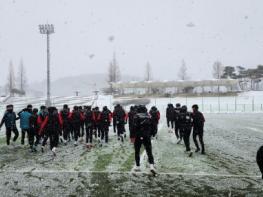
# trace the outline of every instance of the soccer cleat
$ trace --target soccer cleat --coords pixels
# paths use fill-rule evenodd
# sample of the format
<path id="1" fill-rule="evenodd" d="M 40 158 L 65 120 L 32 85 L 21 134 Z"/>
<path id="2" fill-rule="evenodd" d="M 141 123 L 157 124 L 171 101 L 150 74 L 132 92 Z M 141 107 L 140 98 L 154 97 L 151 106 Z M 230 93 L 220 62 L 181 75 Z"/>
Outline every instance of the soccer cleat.
<path id="1" fill-rule="evenodd" d="M 177 144 L 181 144 L 182 139 L 179 139 L 177 142 Z"/>
<path id="2" fill-rule="evenodd" d="M 41 152 L 44 153 L 44 148 L 46 147 L 42 146 L 41 147 Z"/>
<path id="3" fill-rule="evenodd" d="M 74 143 L 74 146 L 78 146 L 78 142 L 76 140 Z"/>
<path id="4" fill-rule="evenodd" d="M 79 142 L 83 142 L 83 137 L 80 137 L 79 140 Z"/>
<path id="5" fill-rule="evenodd" d="M 190 150 L 186 150 L 185 153 L 188 154 L 188 155 L 190 158 L 193 154 L 194 153 Z"/>
<path id="6" fill-rule="evenodd" d="M 156 173 L 156 169 L 155 169 L 153 164 L 150 164 L 150 171 L 154 176 L 158 173 Z"/>
<path id="7" fill-rule="evenodd" d="M 135 172 L 140 172 L 141 170 L 140 166 L 135 166 L 134 169 Z"/>
<path id="8" fill-rule="evenodd" d="M 198 147 L 195 151 L 196 153 L 200 151 L 200 149 Z"/>
<path id="9" fill-rule="evenodd" d="M 56 148 L 54 146 L 51 151 L 52 151 L 54 158 L 56 155 Z"/>

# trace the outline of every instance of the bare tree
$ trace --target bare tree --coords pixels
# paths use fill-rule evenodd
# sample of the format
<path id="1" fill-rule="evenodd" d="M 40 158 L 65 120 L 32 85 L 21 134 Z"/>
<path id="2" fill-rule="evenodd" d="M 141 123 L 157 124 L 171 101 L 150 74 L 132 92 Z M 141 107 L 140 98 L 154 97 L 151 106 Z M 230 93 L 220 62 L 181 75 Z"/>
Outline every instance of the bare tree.
<path id="1" fill-rule="evenodd" d="M 108 71 L 108 81 L 110 84 L 111 85 L 111 83 L 115 83 L 119 81 L 121 77 L 120 75 L 120 71 L 116 58 L 115 53 L 114 53 L 112 61 L 110 63 Z M 113 90 L 112 85 L 111 88 L 111 92 L 113 92 Z"/>
<path id="2" fill-rule="evenodd" d="M 213 73 L 212 73 L 214 78 L 217 79 L 221 79 L 222 76 L 224 71 L 224 67 L 220 61 L 216 61 L 213 65 Z M 219 93 L 220 91 L 220 87 L 218 83 L 217 92 Z"/>
<path id="3" fill-rule="evenodd" d="M 188 78 L 187 75 L 187 68 L 186 64 L 184 60 L 182 60 L 182 64 L 179 70 L 178 76 L 179 80 L 186 80 Z"/>
<path id="4" fill-rule="evenodd" d="M 224 71 L 224 67 L 220 61 L 216 61 L 215 63 L 214 61 L 213 68 L 213 73 L 212 73 L 214 78 L 217 79 L 221 79 L 222 76 Z"/>
<path id="5" fill-rule="evenodd" d="M 152 80 L 152 71 L 151 66 L 149 62 L 148 61 L 145 67 L 145 81 L 149 81 Z"/>
<path id="6" fill-rule="evenodd" d="M 15 80 L 14 69 L 12 61 L 10 61 L 9 66 L 9 71 L 8 75 L 7 88 L 10 95 L 10 96 L 14 96 L 13 90 L 15 87 Z"/>
<path id="7" fill-rule="evenodd" d="M 26 87 L 27 80 L 26 77 L 26 73 L 25 68 L 23 64 L 23 62 L 21 59 L 18 72 L 18 81 L 17 79 L 19 86 L 19 87 L 21 91 L 25 91 Z"/>

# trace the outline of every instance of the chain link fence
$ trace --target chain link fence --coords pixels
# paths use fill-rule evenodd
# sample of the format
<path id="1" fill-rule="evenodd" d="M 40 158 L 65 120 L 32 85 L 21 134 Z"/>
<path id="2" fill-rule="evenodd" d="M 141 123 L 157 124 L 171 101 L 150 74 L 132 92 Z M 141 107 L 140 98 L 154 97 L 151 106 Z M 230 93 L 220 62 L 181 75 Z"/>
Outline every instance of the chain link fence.
<path id="1" fill-rule="evenodd" d="M 168 103 L 172 103 L 175 106 L 176 103 L 180 103 L 182 105 L 186 105 L 190 111 L 193 104 L 198 104 L 199 106 L 200 111 L 207 113 L 259 113 L 263 112 L 263 97 L 253 96 L 239 96 L 225 97 L 221 97 L 217 96 L 219 97 L 185 97 L 163 98 L 152 98 L 151 101 L 150 105 L 154 105 L 158 107 L 160 110 L 164 111 L 166 108 Z"/>

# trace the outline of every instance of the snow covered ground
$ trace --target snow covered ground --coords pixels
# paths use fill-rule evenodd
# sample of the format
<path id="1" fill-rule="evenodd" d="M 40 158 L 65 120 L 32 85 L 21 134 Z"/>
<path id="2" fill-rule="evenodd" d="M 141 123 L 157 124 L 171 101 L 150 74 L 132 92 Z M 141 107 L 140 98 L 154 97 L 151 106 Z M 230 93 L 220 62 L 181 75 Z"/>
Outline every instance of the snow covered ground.
<path id="1" fill-rule="evenodd" d="M 207 155 L 194 154 L 190 159 L 184 152 L 184 146 L 176 144 L 175 136 L 167 131 L 164 116 L 165 107 L 170 99 L 152 99 L 151 105 L 155 104 L 160 108 L 162 116 L 158 139 L 153 141 L 153 151 L 159 176 L 153 177 L 148 174 L 147 157 L 143 158 L 142 165 L 143 173 L 130 173 L 134 165 L 134 156 L 133 147 L 126 138 L 125 144 L 121 144 L 111 130 L 109 145 L 95 148 L 89 151 L 82 144 L 75 148 L 72 142 L 66 146 L 62 145 L 58 148 L 58 156 L 53 160 L 48 149 L 43 153 L 29 153 L 27 148 L 19 145 L 19 141 L 15 147 L 5 147 L 4 137 L 0 138 L 0 190 L 4 196 L 53 196 L 172 196 L 261 196 L 263 192 L 262 187 L 263 183 L 255 161 L 256 150 L 263 144 L 263 117 L 261 113 L 206 113 L 205 140 Z M 92 104 L 92 98 L 67 97 L 67 98 L 58 97 L 53 100 L 59 106 L 65 103 L 78 104 Z M 43 99 L 28 98 L 24 100 L 18 99 L 13 100 L 16 108 L 23 108 L 26 103 L 32 103 L 39 106 Z M 97 102 L 99 106 L 112 104 L 112 98 L 101 96 Z M 188 106 L 201 100 L 194 98 L 188 102 Z M 179 102 L 179 98 L 174 98 L 171 103 Z M 248 94 L 243 96 L 251 98 Z M 191 141 L 192 149 L 194 143 Z"/>

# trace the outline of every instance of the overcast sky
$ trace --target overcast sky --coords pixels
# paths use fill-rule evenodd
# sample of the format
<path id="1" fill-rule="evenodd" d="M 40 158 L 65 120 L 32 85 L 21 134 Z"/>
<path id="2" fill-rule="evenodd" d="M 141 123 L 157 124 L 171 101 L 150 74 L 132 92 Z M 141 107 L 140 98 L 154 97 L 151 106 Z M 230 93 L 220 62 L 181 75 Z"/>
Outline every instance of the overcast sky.
<path id="1" fill-rule="evenodd" d="M 145 64 L 149 61 L 153 70 L 153 74 L 156 79 L 175 79 L 183 58 L 188 68 L 188 74 L 193 79 L 211 78 L 211 68 L 214 61 L 219 60 L 225 65 L 240 65 L 252 67 L 263 63 L 263 0 L 258 0 L 0 0 L 0 86 L 6 82 L 9 60 L 17 67 L 22 57 L 27 73 L 30 82 L 45 80 L 46 60 L 46 41 L 44 36 L 39 34 L 38 24 L 51 23 L 55 25 L 55 33 L 51 37 L 51 54 L 52 80 L 57 79 L 61 77 L 86 73 L 105 73 L 115 50 L 121 73 L 143 77 Z"/>

